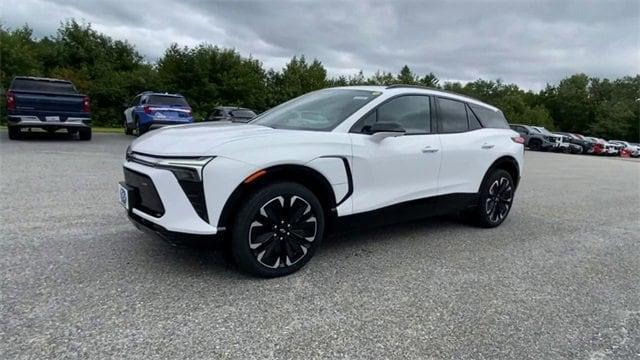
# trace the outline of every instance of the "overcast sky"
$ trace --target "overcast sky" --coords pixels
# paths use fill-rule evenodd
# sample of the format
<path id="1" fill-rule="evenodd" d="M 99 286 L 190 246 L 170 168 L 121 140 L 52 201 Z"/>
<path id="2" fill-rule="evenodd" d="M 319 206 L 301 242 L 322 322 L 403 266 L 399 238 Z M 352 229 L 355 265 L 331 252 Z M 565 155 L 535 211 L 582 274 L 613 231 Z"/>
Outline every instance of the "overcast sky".
<path id="1" fill-rule="evenodd" d="M 595 76 L 612 78 L 640 73 L 640 0 L 621 1 L 462 1 L 438 2 L 396 1 L 374 2 L 361 1 L 329 2 L 244 1 L 146 0 L 137 1 L 113 0 L 3 0 L 2 24 L 11 28 L 28 23 L 38 37 L 54 34 L 61 21 L 70 17 L 90 22 L 94 28 L 116 39 L 127 39 L 150 61 L 155 61 L 171 42 L 191 46 L 204 42 L 236 49 L 245 56 L 251 55 L 264 63 L 265 67 L 279 69 L 294 55 L 302 54 L 322 61 L 330 75 L 353 74 L 362 69 L 367 76 L 379 69 L 396 73 L 406 63 L 418 74 L 433 72 L 444 80 L 502 79 L 530 89 L 541 89 L 547 82 L 554 83 L 567 75 L 582 72 Z"/>

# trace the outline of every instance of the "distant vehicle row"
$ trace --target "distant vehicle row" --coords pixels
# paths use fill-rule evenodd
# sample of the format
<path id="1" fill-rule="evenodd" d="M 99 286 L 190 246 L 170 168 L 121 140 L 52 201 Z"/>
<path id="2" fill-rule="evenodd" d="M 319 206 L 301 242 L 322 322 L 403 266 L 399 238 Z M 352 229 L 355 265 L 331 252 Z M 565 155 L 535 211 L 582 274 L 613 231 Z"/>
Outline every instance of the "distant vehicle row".
<path id="1" fill-rule="evenodd" d="M 607 141 L 601 138 L 591 137 L 573 133 L 565 132 L 556 132 L 552 133 L 543 127 L 519 124 L 511 124 L 510 127 L 521 135 L 525 140 L 525 144 L 530 150 L 539 151 L 550 151 L 579 154 L 640 157 L 640 144 L 619 140 L 611 140 Z"/>
<path id="2" fill-rule="evenodd" d="M 175 94 L 151 92 L 143 92 L 135 97 L 130 104 L 124 104 L 125 110 L 123 114 L 123 125 L 126 134 L 131 135 L 131 134 L 140 135 L 152 129 L 169 125 L 177 125 L 193 123 L 194 119 L 192 113 L 191 108 L 185 98 L 179 94 Z M 203 121 L 226 121 L 247 123 L 257 115 L 252 110 L 238 107 L 222 106 L 215 108 Z"/>

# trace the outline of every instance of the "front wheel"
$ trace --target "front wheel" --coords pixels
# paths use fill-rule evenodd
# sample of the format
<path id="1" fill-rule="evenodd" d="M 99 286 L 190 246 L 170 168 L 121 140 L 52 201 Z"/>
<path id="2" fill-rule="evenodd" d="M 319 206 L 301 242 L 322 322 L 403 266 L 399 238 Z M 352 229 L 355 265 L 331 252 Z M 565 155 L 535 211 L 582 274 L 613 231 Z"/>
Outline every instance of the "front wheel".
<path id="1" fill-rule="evenodd" d="M 484 181 L 480 190 L 480 197 L 475 216 L 479 226 L 489 228 L 499 226 L 506 218 L 511 210 L 515 189 L 515 185 L 511 176 L 507 171 L 501 169 L 497 169 L 490 174 Z"/>
<path id="2" fill-rule="evenodd" d="M 322 240 L 324 229 L 324 212 L 318 199 L 309 189 L 297 183 L 283 182 L 265 186 L 249 196 L 239 209 L 237 219 L 232 227 L 231 253 L 235 261 L 242 270 L 261 277 L 276 277 L 291 274 L 306 264 L 313 255 Z"/>

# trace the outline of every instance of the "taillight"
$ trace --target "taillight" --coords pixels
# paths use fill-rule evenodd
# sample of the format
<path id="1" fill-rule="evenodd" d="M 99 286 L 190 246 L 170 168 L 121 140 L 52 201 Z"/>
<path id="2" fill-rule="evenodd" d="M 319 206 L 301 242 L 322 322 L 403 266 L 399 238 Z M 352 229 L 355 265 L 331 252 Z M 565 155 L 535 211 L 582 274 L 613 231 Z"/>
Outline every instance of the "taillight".
<path id="1" fill-rule="evenodd" d="M 152 113 L 152 110 L 150 106 L 144 106 L 143 109 L 145 113 L 150 114 Z"/>
<path id="2" fill-rule="evenodd" d="M 511 137 L 511 140 L 516 143 L 520 144 L 524 144 L 525 143 L 525 139 L 524 138 L 520 136 L 515 136 L 517 137 Z"/>
<path id="3" fill-rule="evenodd" d="M 83 101 L 83 107 L 82 105 L 83 112 L 90 112 L 90 100 L 88 96 L 84 96 Z"/>
<path id="4" fill-rule="evenodd" d="M 7 110 L 15 110 L 16 106 L 15 96 L 14 95 L 12 91 L 7 91 L 6 94 Z"/>

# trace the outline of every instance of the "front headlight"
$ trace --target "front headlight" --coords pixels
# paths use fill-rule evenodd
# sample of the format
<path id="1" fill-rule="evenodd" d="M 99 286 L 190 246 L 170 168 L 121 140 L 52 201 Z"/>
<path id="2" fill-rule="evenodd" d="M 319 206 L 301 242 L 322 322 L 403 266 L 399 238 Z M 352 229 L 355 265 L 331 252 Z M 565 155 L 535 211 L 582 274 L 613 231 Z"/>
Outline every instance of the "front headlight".
<path id="1" fill-rule="evenodd" d="M 179 181 L 185 181 L 198 182 L 202 180 L 202 171 L 205 165 L 216 157 L 212 156 L 206 157 L 172 158 L 161 158 L 132 152 L 127 154 L 127 160 L 152 167 L 164 169 L 171 171 Z"/>

